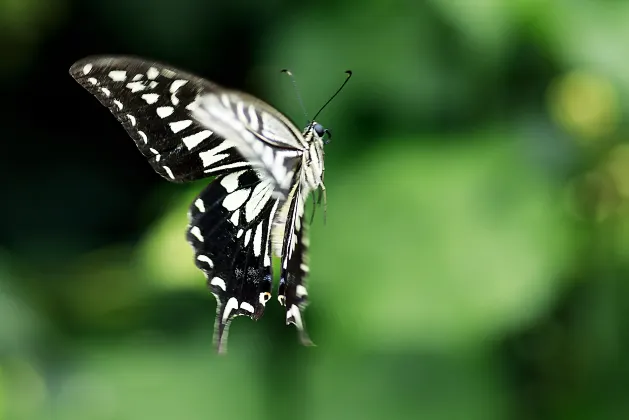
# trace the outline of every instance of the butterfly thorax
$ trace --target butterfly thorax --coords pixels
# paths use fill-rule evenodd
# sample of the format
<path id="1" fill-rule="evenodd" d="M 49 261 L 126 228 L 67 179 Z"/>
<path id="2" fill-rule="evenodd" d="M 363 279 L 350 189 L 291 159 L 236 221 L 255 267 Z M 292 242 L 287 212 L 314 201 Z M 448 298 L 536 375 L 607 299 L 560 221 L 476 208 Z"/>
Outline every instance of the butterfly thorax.
<path id="1" fill-rule="evenodd" d="M 324 142 L 322 136 L 317 132 L 317 128 L 321 129 L 319 124 L 312 122 L 304 129 L 303 136 L 305 142 L 308 146 L 302 155 L 301 170 L 296 172 L 293 182 L 293 186 L 286 201 L 277 213 L 273 223 L 273 228 L 271 236 L 274 254 L 278 256 L 282 255 L 283 238 L 285 237 L 285 230 L 291 209 L 291 204 L 297 194 L 297 204 L 293 210 L 297 211 L 295 219 L 300 221 L 295 224 L 294 229 L 299 232 L 301 225 L 301 218 L 303 214 L 303 208 L 307 197 L 310 192 L 319 188 L 325 189 L 323 182 L 324 166 Z M 292 253 L 292 246 L 287 250 Z"/>
<path id="2" fill-rule="evenodd" d="M 311 191 L 323 186 L 324 162 L 324 144 L 322 136 L 317 133 L 316 127 L 322 127 L 315 122 L 313 122 L 307 126 L 303 134 L 305 141 L 309 146 L 303 156 L 302 164 L 305 184 L 309 187 L 307 191 L 302 191 L 305 196 Z"/>

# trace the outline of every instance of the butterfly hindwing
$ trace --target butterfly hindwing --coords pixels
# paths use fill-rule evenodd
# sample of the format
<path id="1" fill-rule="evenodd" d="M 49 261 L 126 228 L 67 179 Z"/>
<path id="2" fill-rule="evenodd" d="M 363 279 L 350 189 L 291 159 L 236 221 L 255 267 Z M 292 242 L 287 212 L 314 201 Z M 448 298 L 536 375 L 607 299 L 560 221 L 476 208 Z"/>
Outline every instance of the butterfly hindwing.
<path id="1" fill-rule="evenodd" d="M 149 161 L 154 170 L 169 181 L 180 182 L 193 180 L 250 166 L 236 150 L 231 143 L 191 118 L 190 113 L 197 104 L 197 96 L 222 89 L 195 75 L 155 62 L 151 62 L 131 57 L 89 57 L 75 63 L 70 70 L 72 77 L 109 109 L 135 142 L 138 148 Z"/>
<path id="2" fill-rule="evenodd" d="M 278 299 L 286 310 L 286 324 L 294 324 L 298 329 L 301 342 L 305 345 L 313 345 L 306 330 L 303 317 L 303 313 L 308 303 L 308 293 L 306 287 L 306 281 L 309 271 L 308 248 L 309 244 L 308 227 L 303 218 L 306 198 L 303 194 L 303 183 L 295 183 L 295 187 L 282 207 L 276 219 L 272 235 L 272 242 L 277 254 L 281 255 L 281 265 L 280 280 L 278 292 Z"/>
<path id="3" fill-rule="evenodd" d="M 273 220 L 280 204 L 278 199 L 272 197 L 272 190 L 269 182 L 261 180 L 253 169 L 249 169 L 220 176 L 199 195 L 190 208 L 189 215 L 189 224 L 187 237 L 195 252 L 196 265 L 203 271 L 207 278 L 208 286 L 217 299 L 217 314 L 215 330 L 215 341 L 220 353 L 225 351 L 229 323 L 235 316 L 244 315 L 257 320 L 263 313 L 266 303 L 271 298 L 272 276 L 271 244 L 270 237 Z"/>

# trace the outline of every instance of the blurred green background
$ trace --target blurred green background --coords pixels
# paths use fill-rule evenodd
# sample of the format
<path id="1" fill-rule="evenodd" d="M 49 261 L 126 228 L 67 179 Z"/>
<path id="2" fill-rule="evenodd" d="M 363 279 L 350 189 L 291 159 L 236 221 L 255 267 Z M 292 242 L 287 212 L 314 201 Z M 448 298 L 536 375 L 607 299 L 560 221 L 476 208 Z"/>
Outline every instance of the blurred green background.
<path id="1" fill-rule="evenodd" d="M 318 2 L 163 0 L 0 0 L 0 386 L 0 420 L 45 419 L 380 419 L 412 418 L 436 420 L 561 419 L 629 419 L 629 63 L 629 2 L 620 0 L 322 1 Z M 301 348 L 274 299 L 260 322 L 238 317 L 232 324 L 228 357 L 217 357 L 211 343 L 215 306 L 184 237 L 187 207 L 206 182 L 173 186 L 156 175 L 112 116 L 66 74 L 72 62 L 90 54 L 132 54 L 159 60 L 268 100 L 301 126 L 306 123 L 290 82 L 279 70 L 291 68 L 311 116 L 343 80 L 346 68 L 354 71 L 354 78 L 318 119 L 335 134 L 326 151 L 328 218 L 324 227 L 320 212 L 312 229 L 310 298 L 306 319 L 317 348 Z"/>

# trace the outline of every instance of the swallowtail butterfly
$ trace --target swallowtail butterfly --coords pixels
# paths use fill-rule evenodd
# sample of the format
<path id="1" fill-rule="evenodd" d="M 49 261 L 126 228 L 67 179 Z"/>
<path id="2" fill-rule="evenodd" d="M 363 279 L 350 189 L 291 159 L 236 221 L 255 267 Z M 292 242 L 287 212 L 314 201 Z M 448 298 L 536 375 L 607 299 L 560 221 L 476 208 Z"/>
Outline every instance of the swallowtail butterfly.
<path id="1" fill-rule="evenodd" d="M 261 317 L 272 291 L 272 255 L 282 257 L 278 299 L 286 309 L 286 323 L 297 326 L 301 342 L 306 345 L 312 344 L 305 329 L 303 315 L 308 299 L 305 281 L 309 271 L 307 250 L 309 242 L 303 215 L 307 195 L 317 190 L 324 193 L 324 137 L 329 132 L 313 120 L 302 133 L 286 117 L 264 102 L 244 93 L 226 89 L 194 75 L 162 64 L 131 57 L 89 57 L 75 63 L 70 70 L 71 76 L 114 114 L 157 173 L 169 181 L 181 182 L 216 176 L 190 206 L 187 238 L 194 250 L 196 266 L 206 275 L 209 290 L 218 298 L 214 340 L 219 352 L 225 352 L 229 325 L 234 317 L 244 315 L 256 320 Z"/>

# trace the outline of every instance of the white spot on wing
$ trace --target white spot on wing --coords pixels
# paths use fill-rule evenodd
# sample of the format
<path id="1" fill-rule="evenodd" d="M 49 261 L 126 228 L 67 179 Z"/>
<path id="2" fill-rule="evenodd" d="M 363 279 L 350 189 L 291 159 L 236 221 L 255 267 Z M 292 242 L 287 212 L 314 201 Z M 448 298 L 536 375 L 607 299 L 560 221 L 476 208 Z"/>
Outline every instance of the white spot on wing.
<path id="1" fill-rule="evenodd" d="M 302 297 L 307 295 L 308 294 L 306 288 L 302 285 L 297 285 L 296 288 L 296 296 L 298 297 Z"/>
<path id="2" fill-rule="evenodd" d="M 176 134 L 182 130 L 184 130 L 192 125 L 192 120 L 184 120 L 180 121 L 177 121 L 170 123 L 170 131 L 171 131 Z"/>
<path id="3" fill-rule="evenodd" d="M 195 205 L 198 209 L 201 212 L 205 212 L 205 208 L 203 200 L 199 199 L 195 200 Z"/>
<path id="4" fill-rule="evenodd" d="M 113 70 L 109 72 L 108 76 L 115 82 L 121 82 L 125 81 L 127 77 L 126 75 L 126 71 L 122 70 Z"/>
<path id="5" fill-rule="evenodd" d="M 230 220 L 234 226 L 237 226 L 239 221 L 240 211 L 241 210 L 236 210 L 232 215 L 230 218 Z"/>
<path id="6" fill-rule="evenodd" d="M 159 98 L 159 94 L 154 93 L 150 93 L 148 94 L 144 94 L 141 96 L 143 100 L 145 100 L 147 104 L 152 104 L 156 103 Z"/>
<path id="7" fill-rule="evenodd" d="M 246 247 L 248 245 L 250 238 L 251 234 L 251 230 L 247 230 L 245 234 L 244 241 L 244 246 Z"/>
<path id="8" fill-rule="evenodd" d="M 242 302 L 240 306 L 240 308 L 247 311 L 251 313 L 254 313 L 254 307 L 250 304 L 247 302 Z"/>
<path id="9" fill-rule="evenodd" d="M 225 176 L 221 179 L 220 184 L 225 188 L 228 193 L 234 192 L 238 187 L 238 180 L 239 176 L 245 172 L 243 171 L 239 171 L 237 172 L 231 173 Z"/>
<path id="10" fill-rule="evenodd" d="M 268 244 L 272 229 L 273 223 L 275 219 L 275 215 L 279 204 L 279 200 L 276 200 L 273 206 L 271 211 L 269 220 L 271 221 L 269 224 L 266 237 L 266 244 Z M 270 253 L 267 246 L 265 250 L 264 262 L 264 266 L 270 266 L 271 262 Z"/>
<path id="11" fill-rule="evenodd" d="M 117 106 L 119 110 L 122 110 L 123 109 L 123 105 L 120 101 L 116 100 L 113 101 L 116 106 Z"/>
<path id="12" fill-rule="evenodd" d="M 83 70 L 83 74 L 86 75 L 92 70 L 93 66 L 91 63 L 87 63 L 89 64 L 84 65 Z"/>
<path id="13" fill-rule="evenodd" d="M 169 89 L 170 93 L 175 93 L 177 90 L 188 82 L 187 80 L 174 80 Z"/>
<path id="14" fill-rule="evenodd" d="M 146 145 L 148 142 L 148 140 L 146 135 L 143 131 L 139 130 L 138 129 L 138 134 L 140 135 Z"/>
<path id="15" fill-rule="evenodd" d="M 171 169 L 167 166 L 163 166 L 164 170 L 166 171 L 168 175 L 171 179 L 175 179 L 174 175 Z"/>
<path id="16" fill-rule="evenodd" d="M 228 301 L 225 307 L 222 319 L 223 323 L 225 323 L 228 319 L 231 312 L 233 310 L 238 308 L 238 303 L 237 298 L 233 297 L 228 300 Z"/>
<path id="17" fill-rule="evenodd" d="M 293 322 L 299 330 L 303 330 L 303 322 L 301 316 L 300 310 L 299 310 L 298 306 L 293 304 L 287 314 L 287 324 L 288 322 L 288 318 L 289 318 L 291 314 L 293 318 Z"/>
<path id="18" fill-rule="evenodd" d="M 244 233 L 243 229 L 239 229 L 239 231 L 237 233 L 237 238 L 240 238 L 243 234 Z"/>
<path id="19" fill-rule="evenodd" d="M 159 74 L 159 71 L 154 67 L 150 67 L 147 72 L 147 78 L 151 80 L 155 79 Z"/>
<path id="20" fill-rule="evenodd" d="M 253 240 L 253 245 L 254 255 L 256 256 L 260 256 L 262 247 L 262 224 L 258 224 L 258 225 L 255 232 Z"/>
<path id="21" fill-rule="evenodd" d="M 220 288 L 224 291 L 226 291 L 226 284 L 224 280 L 222 278 L 218 277 L 214 277 L 210 282 L 210 284 L 216 286 Z"/>
<path id="22" fill-rule="evenodd" d="M 127 84 L 126 87 L 131 90 L 132 94 L 133 93 L 146 89 L 146 87 L 143 82 L 138 81 L 134 81 Z"/>
<path id="23" fill-rule="evenodd" d="M 222 204 L 228 211 L 233 211 L 239 208 L 246 200 L 249 196 L 250 190 L 249 188 L 246 189 L 238 190 L 226 196 Z"/>
<path id="24" fill-rule="evenodd" d="M 270 293 L 266 292 L 261 292 L 259 296 L 259 302 L 264 305 L 266 305 L 266 304 L 271 297 Z"/>
<path id="25" fill-rule="evenodd" d="M 250 200 L 246 203 L 245 210 L 245 214 L 247 222 L 251 222 L 259 213 L 263 208 L 270 198 L 272 194 L 272 190 L 270 181 L 262 181 L 255 187 L 251 196 Z"/>
<path id="26" fill-rule="evenodd" d="M 196 226 L 195 226 L 190 229 L 190 233 L 196 237 L 200 242 L 204 242 L 204 239 L 199 228 Z"/>
<path id="27" fill-rule="evenodd" d="M 217 153 L 229 149 L 233 145 L 226 140 L 225 139 L 222 143 L 210 150 L 203 152 L 199 154 L 202 160 L 205 167 L 212 165 L 212 164 L 221 160 L 229 156 L 229 154 L 225 153 L 219 154 Z"/>
<path id="28" fill-rule="evenodd" d="M 212 168 L 204 170 L 204 173 L 209 173 L 216 172 L 220 170 L 229 169 L 233 169 L 245 167 L 249 166 L 249 163 L 245 162 L 236 162 L 228 164 L 216 166 Z"/>
<path id="29" fill-rule="evenodd" d="M 136 119 L 133 115 L 129 114 L 127 114 L 127 118 L 128 117 L 130 121 L 132 126 L 135 126 L 136 124 Z"/>
<path id="30" fill-rule="evenodd" d="M 92 77 L 88 78 L 88 81 L 93 85 L 97 85 L 98 83 L 97 79 Z"/>
<path id="31" fill-rule="evenodd" d="M 111 94 L 110 90 L 104 87 L 102 87 L 101 90 L 105 95 L 105 96 L 109 97 Z"/>
<path id="32" fill-rule="evenodd" d="M 156 110 L 157 115 L 161 118 L 165 118 L 169 116 L 174 112 L 174 108 L 170 106 L 161 106 L 163 107 L 158 107 Z"/>
<path id="33" fill-rule="evenodd" d="M 203 130 L 197 133 L 181 138 L 186 147 L 190 150 L 199 144 L 204 140 L 210 137 L 213 133 L 209 130 Z M 198 155 L 204 160 L 204 153 L 210 153 L 211 150 L 207 152 L 203 152 Z M 205 165 L 205 161 L 203 161 L 204 166 L 209 166 L 209 163 Z"/>
<path id="34" fill-rule="evenodd" d="M 204 262 L 208 264 L 210 268 L 213 268 L 214 266 L 213 262 L 208 256 L 204 255 L 198 255 L 197 258 L 198 261 Z"/>

